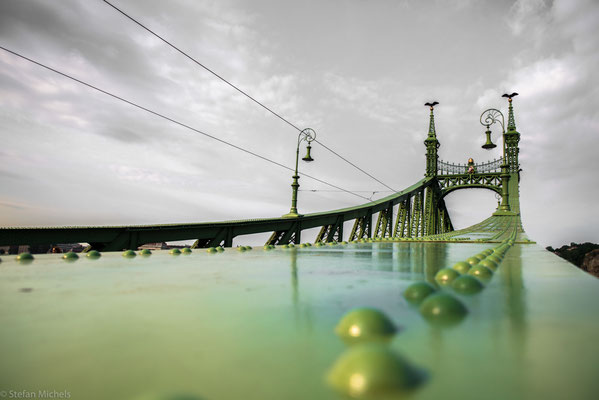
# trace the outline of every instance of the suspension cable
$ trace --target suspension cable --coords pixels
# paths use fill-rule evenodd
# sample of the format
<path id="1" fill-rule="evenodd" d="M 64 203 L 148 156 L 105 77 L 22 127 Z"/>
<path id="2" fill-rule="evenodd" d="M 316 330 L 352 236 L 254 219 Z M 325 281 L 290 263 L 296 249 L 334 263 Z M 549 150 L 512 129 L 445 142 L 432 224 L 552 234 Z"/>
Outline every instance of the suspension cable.
<path id="1" fill-rule="evenodd" d="M 142 110 L 173 123 L 190 130 L 246 153 L 278 166 L 294 172 L 294 169 L 271 159 L 224 140 L 169 117 L 114 94 L 53 68 L 4 47 L 0 45 L 0 49 L 30 62 L 92 89 L 128 104 Z M 319 182 L 364 199 L 370 200 L 366 197 L 358 194 L 304 173 L 300 174 Z"/>

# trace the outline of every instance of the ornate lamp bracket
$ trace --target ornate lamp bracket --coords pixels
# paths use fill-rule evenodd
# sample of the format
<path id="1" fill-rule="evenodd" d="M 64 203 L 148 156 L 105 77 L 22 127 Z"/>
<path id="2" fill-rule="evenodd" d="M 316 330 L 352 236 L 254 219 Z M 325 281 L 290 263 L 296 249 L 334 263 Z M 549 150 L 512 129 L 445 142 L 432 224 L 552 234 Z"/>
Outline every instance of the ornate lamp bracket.
<path id="1" fill-rule="evenodd" d="M 498 109 L 491 108 L 484 111 L 481 115 L 480 119 L 480 123 L 488 129 L 492 125 L 496 123 L 496 122 L 500 124 L 502 128 L 502 133 L 505 134 L 504 115 Z M 501 117 L 501 119 L 498 118 Z"/>

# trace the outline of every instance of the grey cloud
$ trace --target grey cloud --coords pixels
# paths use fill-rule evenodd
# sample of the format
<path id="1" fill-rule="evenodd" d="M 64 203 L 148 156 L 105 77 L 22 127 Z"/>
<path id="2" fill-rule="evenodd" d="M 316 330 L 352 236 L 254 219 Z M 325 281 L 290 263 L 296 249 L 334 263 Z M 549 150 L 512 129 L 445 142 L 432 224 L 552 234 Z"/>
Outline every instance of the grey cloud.
<path id="1" fill-rule="evenodd" d="M 556 234 L 546 197 L 549 191 L 555 203 L 579 210 L 589 203 L 559 192 L 582 186 L 579 196 L 596 196 L 596 190 L 584 182 L 594 182 L 597 117 L 597 24 L 592 23 L 598 8 L 590 1 L 528 2 L 539 7 L 526 11 L 524 2 L 434 2 L 435 8 L 427 2 L 334 2 L 158 1 L 119 1 L 115 3 L 296 124 L 315 128 L 321 141 L 399 190 L 422 178 L 428 111 L 422 104 L 432 99 L 442 102 L 436 111 L 441 158 L 450 161 L 493 158 L 500 153 L 480 150 L 483 137 L 478 115 L 486 107 L 506 108 L 501 89 L 521 92 L 515 103 L 518 126 L 522 133 L 523 215 L 539 241 L 557 245 L 583 228 L 579 213 Z M 41 167 L 61 181 L 83 178 L 70 188 L 78 197 L 63 199 L 61 190 L 48 185 L 49 206 L 41 213 L 15 213 L 15 220 L 87 222 L 85 212 L 74 212 L 79 200 L 92 210 L 94 223 L 168 222 L 193 216 L 195 221 L 281 214 L 289 209 L 290 173 L 203 137 L 3 54 L 0 58 L 0 86 L 2 106 L 0 139 L 15 156 L 7 171 L 34 178 Z M 3 44 L 168 116 L 289 165 L 293 163 L 297 133 L 99 1 L 7 0 L 0 2 L 0 36 Z M 379 185 L 315 144 L 315 163 L 300 166 L 301 170 L 352 190 L 379 190 Z M 362 201 L 350 196 L 301 192 L 301 209 L 306 212 L 352 205 Z M 494 206 L 494 200 L 474 193 L 453 202 L 457 226 L 470 216 Z M 16 193 L 31 195 L 31 188 L 25 184 L 9 186 Z M 302 178 L 302 190 L 324 186 Z M 14 205 L 25 201 L 15 193 Z M 54 156 L 66 148 L 68 157 Z M 311 20 L 309 29 L 297 22 Z M 536 180 L 547 182 L 547 186 L 533 185 Z M 53 157 L 41 156 L 51 150 Z"/>

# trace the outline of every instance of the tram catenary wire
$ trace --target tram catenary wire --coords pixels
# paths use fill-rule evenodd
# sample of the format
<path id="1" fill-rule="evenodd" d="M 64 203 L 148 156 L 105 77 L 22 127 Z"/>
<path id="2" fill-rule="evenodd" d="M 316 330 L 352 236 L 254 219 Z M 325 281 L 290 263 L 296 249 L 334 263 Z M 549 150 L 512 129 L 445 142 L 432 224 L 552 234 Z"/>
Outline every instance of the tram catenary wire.
<path id="1" fill-rule="evenodd" d="M 23 59 L 62 76 L 85 86 L 135 107 L 192 131 L 200 134 L 224 144 L 278 166 L 294 172 L 294 169 L 271 159 L 224 140 L 169 117 L 114 94 L 60 71 L 2 46 L 0 46 L 1 49 Z M 345 189 L 305 173 L 300 174 L 319 182 L 364 199 L 371 200 L 366 197 Z"/>
<path id="2" fill-rule="evenodd" d="M 194 63 L 207 71 L 231 87 L 281 120 L 298 131 L 303 130 L 285 118 L 232 83 L 205 65 L 201 63 L 193 57 L 170 42 L 133 17 L 128 14 L 107 0 L 101 0 L 106 4 L 166 44 L 190 60 Z M 333 154 L 360 171 L 387 188 L 395 192 L 397 191 L 344 157 L 339 154 L 324 144 L 320 140 L 316 139 L 314 141 Z"/>

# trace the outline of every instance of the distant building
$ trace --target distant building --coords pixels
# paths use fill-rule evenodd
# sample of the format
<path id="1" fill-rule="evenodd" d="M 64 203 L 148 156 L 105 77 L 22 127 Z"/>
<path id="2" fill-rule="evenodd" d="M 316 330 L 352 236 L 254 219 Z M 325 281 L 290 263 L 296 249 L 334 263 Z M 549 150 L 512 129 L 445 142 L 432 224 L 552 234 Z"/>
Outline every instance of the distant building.
<path id="1" fill-rule="evenodd" d="M 26 252 L 33 254 L 58 253 L 62 253 L 71 251 L 75 252 L 79 252 L 83 251 L 84 247 L 81 243 L 68 243 L 66 244 L 54 244 L 32 245 L 22 245 L 0 246 L 0 254 L 18 254 Z"/>
<path id="2" fill-rule="evenodd" d="M 60 253 L 60 252 L 64 253 L 69 252 L 74 252 L 78 253 L 83 251 L 85 247 L 82 244 L 78 243 L 68 243 L 64 244 L 55 244 L 51 246 L 51 251 L 46 251 L 49 252 Z M 58 248 L 62 251 L 53 251 L 57 248 Z"/>
<path id="3" fill-rule="evenodd" d="M 147 243 L 143 245 L 138 247 L 139 250 L 145 249 L 154 250 L 164 250 L 172 248 L 165 243 L 167 242 L 159 242 L 157 243 Z"/>

